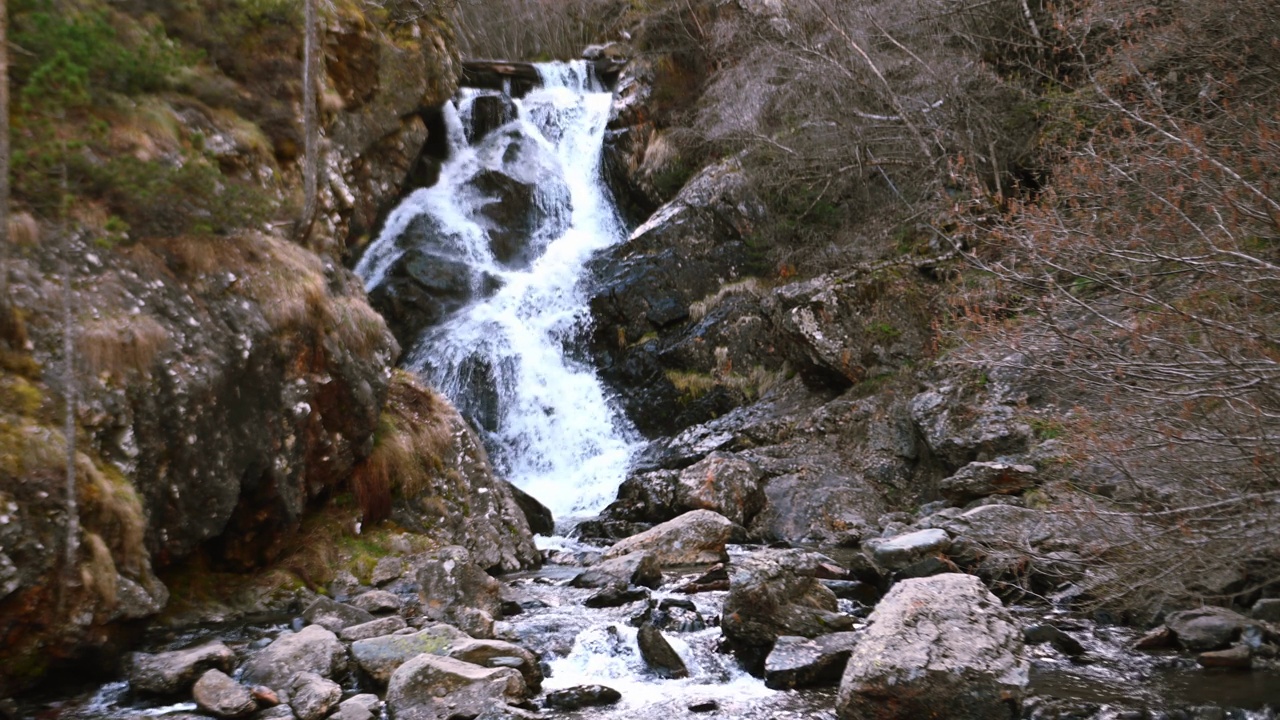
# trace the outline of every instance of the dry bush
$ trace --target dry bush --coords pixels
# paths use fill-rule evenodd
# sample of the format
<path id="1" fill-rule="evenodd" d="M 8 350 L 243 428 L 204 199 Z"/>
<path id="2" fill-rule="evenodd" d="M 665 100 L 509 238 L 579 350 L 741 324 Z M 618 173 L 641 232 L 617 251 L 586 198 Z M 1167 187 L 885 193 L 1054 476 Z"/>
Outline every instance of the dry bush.
<path id="1" fill-rule="evenodd" d="M 1098 528 L 1124 518 L 1131 529 L 1100 547 L 1091 588 L 1096 602 L 1141 608 L 1250 598 L 1260 589 L 1280 584 L 1280 256 L 1280 109 L 1272 90 L 1280 81 L 1280 47 L 1265 39 L 1280 36 L 1280 22 L 1263 3 L 1172 4 L 1158 10 L 1141 5 L 1085 3 L 1074 5 L 1056 24 L 1075 32 L 1078 84 L 1062 87 L 1052 106 L 1059 120 L 1044 135 L 1057 164 L 1042 194 L 1003 206 L 975 200 L 963 222 L 974 263 L 989 274 L 984 297 L 968 298 L 971 346 L 962 353 L 989 365 L 1010 364 L 1052 380 L 1058 402 L 1075 416 L 1076 435 L 1064 439 L 1078 461 L 1091 463 L 1080 484 L 1105 486 L 1106 496 L 1069 509 L 1068 514 Z M 1099 45 L 1086 31 L 1099 26 L 1124 29 L 1122 37 Z"/>
<path id="2" fill-rule="evenodd" d="M 352 477 L 352 488 L 366 522 L 372 523 L 389 517 L 395 497 L 414 498 L 433 486 L 433 479 L 445 472 L 445 459 L 452 453 L 455 442 L 454 434 L 461 422 L 461 418 L 450 404 L 435 391 L 422 385 L 406 372 L 397 371 L 393 379 L 387 403 L 380 420 L 372 453 L 355 468 Z"/>
<path id="3" fill-rule="evenodd" d="M 587 45 L 614 38 L 630 3 L 614 0 L 459 0 L 454 11 L 454 20 L 464 57 L 538 61 L 575 59 Z"/>
<path id="4" fill-rule="evenodd" d="M 170 346 L 171 337 L 165 327 L 148 314 L 140 314 L 100 318 L 88 321 L 82 326 L 76 343 L 84 369 L 92 376 L 106 375 L 118 378 L 135 373 L 148 373 L 156 357 Z"/>

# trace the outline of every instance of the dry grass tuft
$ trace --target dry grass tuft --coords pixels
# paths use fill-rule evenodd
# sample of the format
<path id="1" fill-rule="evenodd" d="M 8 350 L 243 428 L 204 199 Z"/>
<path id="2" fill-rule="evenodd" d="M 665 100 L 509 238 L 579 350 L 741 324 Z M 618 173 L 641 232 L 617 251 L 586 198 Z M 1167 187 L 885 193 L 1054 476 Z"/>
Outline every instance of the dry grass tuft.
<path id="1" fill-rule="evenodd" d="M 363 296 L 335 298 L 330 305 L 330 311 L 334 326 L 334 330 L 342 346 L 354 354 L 364 357 L 369 357 L 390 344 L 389 339 L 390 335 L 383 317 L 374 310 Z"/>
<path id="2" fill-rule="evenodd" d="M 96 376 L 106 375 L 118 378 L 134 373 L 147 374 L 157 355 L 169 347 L 171 338 L 168 330 L 150 315 L 141 314 L 132 316 L 116 316 L 89 321 L 81 330 L 78 342 L 82 362 L 89 373 Z"/>
<path id="3" fill-rule="evenodd" d="M 83 523 L 107 542 L 116 566 L 123 573 L 136 579 L 143 575 L 148 558 L 144 542 L 146 520 L 141 502 L 134 489 L 123 476 L 113 469 L 100 470 L 88 456 L 79 454 L 77 462 L 81 515 Z"/>
<path id="4" fill-rule="evenodd" d="M 105 606 L 109 609 L 116 605 L 118 594 L 117 574 L 116 567 L 109 548 L 101 536 L 92 532 L 85 532 L 82 545 L 89 553 L 88 562 L 80 567 L 82 585 L 89 591 L 101 597 Z"/>
<path id="5" fill-rule="evenodd" d="M 762 290 L 760 280 L 754 277 L 750 277 L 740 281 L 723 285 L 712 295 L 691 304 L 689 308 L 690 321 L 698 322 L 728 297 L 734 295 L 748 295 L 758 297 Z"/>
<path id="6" fill-rule="evenodd" d="M 32 247 L 39 243 L 40 235 L 39 225 L 32 214 L 24 212 L 10 214 L 8 221 L 8 235 L 10 243 L 23 247 Z"/>
<path id="7" fill-rule="evenodd" d="M 432 479 L 445 471 L 445 460 L 454 445 L 454 430 L 460 418 L 450 404 L 435 391 L 421 385 L 408 373 L 399 370 L 393 378 L 387 405 L 381 418 L 373 452 L 355 468 L 352 478 L 352 487 L 367 523 L 388 518 L 394 496 L 409 498 L 417 496 L 432 485 Z"/>

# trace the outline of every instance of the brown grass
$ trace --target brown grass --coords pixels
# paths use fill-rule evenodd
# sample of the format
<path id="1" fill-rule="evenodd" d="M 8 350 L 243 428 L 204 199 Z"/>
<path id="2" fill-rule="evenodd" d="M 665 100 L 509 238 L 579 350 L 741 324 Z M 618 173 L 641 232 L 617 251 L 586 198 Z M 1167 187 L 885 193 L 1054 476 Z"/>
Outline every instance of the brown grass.
<path id="1" fill-rule="evenodd" d="M 84 368 L 92 375 L 106 375 L 118 378 L 134 373 L 147 374 L 157 356 L 169 347 L 171 338 L 168 330 L 149 314 L 116 316 L 92 320 L 82 328 L 77 342 Z"/>
<path id="2" fill-rule="evenodd" d="M 135 490 L 124 477 L 112 468 L 100 469 L 87 455 L 79 454 L 77 460 L 81 516 L 86 527 L 105 540 L 121 573 L 137 578 L 143 574 L 148 560 L 144 539 L 146 523 L 144 510 Z"/>
<path id="3" fill-rule="evenodd" d="M 10 243 L 23 247 L 32 247 L 39 243 L 40 235 L 39 224 L 31 213 L 20 212 L 11 214 L 8 219 L 8 235 Z"/>
<path id="4" fill-rule="evenodd" d="M 352 477 L 352 487 L 367 522 L 372 523 L 389 517 L 394 496 L 409 498 L 418 495 L 431 486 L 433 478 L 444 472 L 444 459 L 450 452 L 454 443 L 454 431 L 460 419 L 456 411 L 438 393 L 422 385 L 406 372 L 398 371 L 393 378 L 387 405 L 381 418 L 373 452 L 354 469 Z"/>

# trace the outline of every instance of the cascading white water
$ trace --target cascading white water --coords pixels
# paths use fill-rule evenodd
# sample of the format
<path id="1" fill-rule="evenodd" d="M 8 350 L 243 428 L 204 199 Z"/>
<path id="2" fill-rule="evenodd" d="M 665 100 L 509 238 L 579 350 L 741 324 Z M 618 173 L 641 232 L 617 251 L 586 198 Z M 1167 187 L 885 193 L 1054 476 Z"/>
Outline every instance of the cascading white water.
<path id="1" fill-rule="evenodd" d="M 414 192 L 391 214 L 380 237 L 369 248 L 356 270 L 370 291 L 384 281 L 389 270 L 405 251 L 405 229 L 425 215 L 431 218 L 433 253 L 470 266 L 470 290 L 476 298 L 425 334 L 409 352 L 407 366 L 425 375 L 468 414 L 481 415 L 493 461 L 508 479 L 546 504 L 560 518 L 596 512 L 611 500 L 624 475 L 633 448 L 632 430 L 613 407 L 593 370 L 566 357 L 565 350 L 587 318 L 587 299 L 579 284 L 591 254 L 621 241 L 627 234 L 601 176 L 601 148 L 612 95 L 598 86 L 586 62 L 539 65 L 543 84 L 514 102 L 517 118 L 488 134 L 474 146 L 467 144 L 466 132 L 479 91 L 466 90 L 445 110 L 451 151 L 435 186 Z M 495 201 L 483 182 L 495 172 L 533 189 L 532 205 L 537 218 L 526 242 L 527 266 L 495 256 L 493 234 L 498 231 L 489 214 Z"/>

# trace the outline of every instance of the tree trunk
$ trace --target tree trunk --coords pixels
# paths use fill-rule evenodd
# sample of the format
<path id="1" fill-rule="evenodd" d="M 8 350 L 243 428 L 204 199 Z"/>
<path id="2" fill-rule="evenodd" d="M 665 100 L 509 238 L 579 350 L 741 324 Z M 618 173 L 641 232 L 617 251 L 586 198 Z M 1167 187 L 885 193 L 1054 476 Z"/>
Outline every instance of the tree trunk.
<path id="1" fill-rule="evenodd" d="M 8 277 L 9 239 L 8 226 L 10 186 L 9 181 L 10 149 L 9 138 L 9 106 L 7 32 L 7 0 L 0 0 L 0 298 L 8 298 Z"/>
<path id="2" fill-rule="evenodd" d="M 309 240 L 317 209 L 318 179 L 318 126 L 315 70 L 317 65 L 318 23 L 317 0 L 305 0 L 303 76 L 304 173 L 304 202 L 303 213 L 299 223 L 298 241 L 305 244 Z"/>

